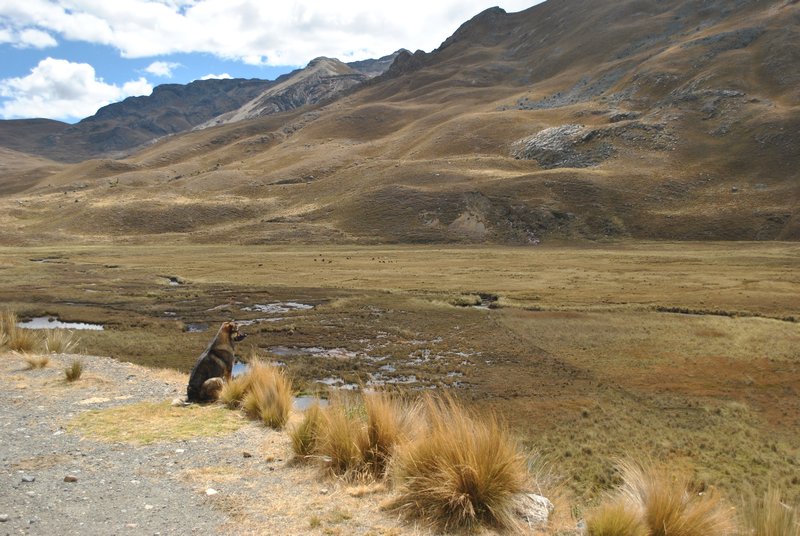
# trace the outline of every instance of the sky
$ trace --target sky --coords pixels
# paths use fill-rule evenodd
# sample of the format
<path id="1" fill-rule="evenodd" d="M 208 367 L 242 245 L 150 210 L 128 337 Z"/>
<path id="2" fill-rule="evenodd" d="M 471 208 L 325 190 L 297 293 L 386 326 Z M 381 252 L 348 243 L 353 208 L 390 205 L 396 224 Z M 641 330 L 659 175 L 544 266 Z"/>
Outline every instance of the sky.
<path id="1" fill-rule="evenodd" d="M 498 6 L 511 13 L 527 9 L 543 0 L 457 0 L 386 2 L 371 0 L 282 0 L 0 0 L 0 119 L 49 118 L 73 123 L 94 114 L 100 107 L 130 96 L 149 95 L 155 86 L 167 83 L 185 83 L 204 78 L 258 78 L 271 80 L 320 56 L 334 57 L 346 62 L 384 56 L 401 48 L 430 51 L 436 48 L 464 22 L 488 7 Z"/>

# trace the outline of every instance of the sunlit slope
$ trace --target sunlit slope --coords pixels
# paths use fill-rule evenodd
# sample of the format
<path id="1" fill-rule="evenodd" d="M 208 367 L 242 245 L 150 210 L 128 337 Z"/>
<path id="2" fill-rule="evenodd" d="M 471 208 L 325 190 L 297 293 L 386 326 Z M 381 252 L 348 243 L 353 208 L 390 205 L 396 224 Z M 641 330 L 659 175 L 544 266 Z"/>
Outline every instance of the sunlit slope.
<path id="1" fill-rule="evenodd" d="M 800 5 L 787 1 L 565 1 L 547 2 L 515 15 L 492 9 L 466 23 L 434 53 L 401 54 L 387 73 L 348 95 L 327 104 L 172 137 L 122 162 L 90 161 L 68 169 L 24 193 L 40 207 L 19 226 L 30 235 L 145 237 L 158 234 L 199 241 L 280 242 L 304 241 L 345 242 L 488 242 L 524 244 L 545 240 L 581 238 L 758 239 L 797 239 L 800 235 L 798 209 L 800 141 Z"/>

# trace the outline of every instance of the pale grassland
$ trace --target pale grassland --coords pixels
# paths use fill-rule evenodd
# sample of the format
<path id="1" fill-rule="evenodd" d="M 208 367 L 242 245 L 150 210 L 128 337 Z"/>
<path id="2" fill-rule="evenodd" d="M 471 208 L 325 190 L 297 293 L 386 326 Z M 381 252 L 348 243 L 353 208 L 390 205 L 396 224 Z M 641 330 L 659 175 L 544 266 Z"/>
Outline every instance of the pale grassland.
<path id="1" fill-rule="evenodd" d="M 230 412 L 219 406 L 204 406 L 172 407 L 169 401 L 155 403 L 145 402 L 108 409 L 83 412 L 68 423 L 68 430 L 83 436 L 101 440 L 139 444 L 149 444 L 160 441 L 191 439 L 197 437 L 210 437 L 226 435 L 240 428 L 244 422 L 237 414 Z"/>

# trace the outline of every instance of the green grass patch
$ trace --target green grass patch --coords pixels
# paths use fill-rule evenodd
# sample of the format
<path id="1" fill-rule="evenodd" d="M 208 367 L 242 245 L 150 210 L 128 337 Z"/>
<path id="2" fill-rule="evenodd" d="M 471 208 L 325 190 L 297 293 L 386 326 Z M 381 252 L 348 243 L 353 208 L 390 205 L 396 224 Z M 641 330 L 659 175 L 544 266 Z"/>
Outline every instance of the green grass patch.
<path id="1" fill-rule="evenodd" d="M 173 407 L 166 401 L 156 403 L 144 402 L 121 407 L 86 412 L 79 415 L 68 423 L 68 430 L 95 439 L 116 442 L 124 442 L 143 445 L 164 441 L 173 441 L 203 437 L 217 437 L 226 435 L 239 429 L 245 422 L 239 415 L 226 410 L 221 406 L 203 406 Z"/>

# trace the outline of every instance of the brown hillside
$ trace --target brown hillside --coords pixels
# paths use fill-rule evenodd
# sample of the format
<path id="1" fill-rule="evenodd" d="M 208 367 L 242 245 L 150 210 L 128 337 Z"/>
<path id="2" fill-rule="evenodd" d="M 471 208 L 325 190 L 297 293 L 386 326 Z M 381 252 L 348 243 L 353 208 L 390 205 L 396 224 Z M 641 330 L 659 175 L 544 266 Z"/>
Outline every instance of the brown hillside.
<path id="1" fill-rule="evenodd" d="M 400 54 L 390 70 L 356 91 L 330 104 L 175 136 L 124 161 L 89 161 L 42 180 L 20 195 L 37 210 L 11 212 L 16 227 L 26 236 L 84 237 L 160 235 L 202 241 L 280 242 L 285 241 L 496 242 L 522 244 L 561 238 L 644 238 L 754 240 L 799 238 L 798 189 L 800 162 L 800 5 L 792 1 L 566 0 L 545 2 L 521 13 L 507 14 L 495 8 L 474 17 L 433 53 Z"/>

